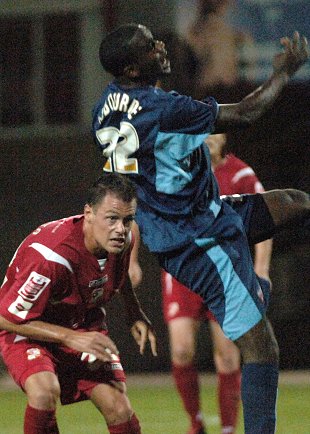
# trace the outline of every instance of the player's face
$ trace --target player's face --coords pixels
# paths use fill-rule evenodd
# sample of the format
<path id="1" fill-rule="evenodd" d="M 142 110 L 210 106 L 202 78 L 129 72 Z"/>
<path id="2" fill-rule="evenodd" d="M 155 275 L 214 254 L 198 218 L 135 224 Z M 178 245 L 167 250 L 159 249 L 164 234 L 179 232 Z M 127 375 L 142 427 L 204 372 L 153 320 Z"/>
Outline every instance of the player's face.
<path id="1" fill-rule="evenodd" d="M 136 210 L 136 199 L 129 202 L 125 202 L 113 194 L 109 192 L 100 203 L 94 206 L 86 205 L 84 210 L 85 222 L 84 226 L 85 244 L 87 249 L 97 256 L 103 256 L 106 252 L 118 254 L 122 252 L 130 243 L 129 236 Z"/>
<path id="2" fill-rule="evenodd" d="M 140 75 L 143 77 L 152 77 L 158 78 L 171 72 L 170 61 L 167 56 L 167 53 L 164 42 L 160 41 L 154 39 L 152 33 L 145 26 L 139 25 L 139 27 L 132 39 L 130 43 L 131 48 L 134 50 L 135 55 L 139 69 Z"/>

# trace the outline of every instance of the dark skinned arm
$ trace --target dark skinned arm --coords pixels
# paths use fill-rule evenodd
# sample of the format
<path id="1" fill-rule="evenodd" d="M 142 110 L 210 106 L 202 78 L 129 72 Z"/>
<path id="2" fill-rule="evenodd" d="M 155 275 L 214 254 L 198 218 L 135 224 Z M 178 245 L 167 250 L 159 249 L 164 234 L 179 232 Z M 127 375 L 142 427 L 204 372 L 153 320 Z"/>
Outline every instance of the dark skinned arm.
<path id="1" fill-rule="evenodd" d="M 227 132 L 233 128 L 242 128 L 247 127 L 263 115 L 274 103 L 289 80 L 308 59 L 309 55 L 308 43 L 305 37 L 300 37 L 298 32 L 295 32 L 292 39 L 286 37 L 281 39 L 281 43 L 283 47 L 283 52 L 276 55 L 273 60 L 273 74 L 267 81 L 253 92 L 247 96 L 238 103 L 234 104 L 220 104 L 218 116 L 215 125 L 215 133 Z"/>

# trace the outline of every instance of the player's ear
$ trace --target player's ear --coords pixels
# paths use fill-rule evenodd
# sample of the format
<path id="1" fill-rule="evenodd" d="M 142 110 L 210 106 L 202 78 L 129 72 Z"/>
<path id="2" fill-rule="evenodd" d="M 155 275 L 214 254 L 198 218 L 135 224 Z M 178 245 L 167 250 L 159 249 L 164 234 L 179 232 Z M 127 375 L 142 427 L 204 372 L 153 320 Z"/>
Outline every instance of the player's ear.
<path id="1" fill-rule="evenodd" d="M 93 209 L 91 205 L 87 204 L 85 204 L 84 209 L 84 218 L 86 222 L 90 222 L 92 218 L 93 213 Z"/>
<path id="2" fill-rule="evenodd" d="M 126 66 L 124 69 L 124 75 L 127 77 L 132 79 L 135 78 L 139 77 L 140 73 L 140 70 L 137 64 L 133 64 Z"/>

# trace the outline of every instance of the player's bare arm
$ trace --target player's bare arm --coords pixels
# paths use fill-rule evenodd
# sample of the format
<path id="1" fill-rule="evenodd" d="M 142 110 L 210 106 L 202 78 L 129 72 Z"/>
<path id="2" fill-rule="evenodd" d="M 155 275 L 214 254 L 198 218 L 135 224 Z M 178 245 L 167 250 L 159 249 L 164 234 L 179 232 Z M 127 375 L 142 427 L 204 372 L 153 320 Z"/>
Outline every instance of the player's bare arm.
<path id="1" fill-rule="evenodd" d="M 152 354 L 157 357 L 157 350 L 156 337 L 154 333 L 149 320 L 147 318 L 147 322 L 139 320 L 135 322 L 131 328 L 131 332 L 136 342 L 140 348 L 140 354 L 144 354 L 146 344 L 149 339 L 149 341 L 151 346 Z M 140 233 L 138 225 L 134 222 L 132 227 L 132 231 L 134 234 L 134 240 L 135 240 L 133 248 L 131 252 L 129 269 L 128 271 L 132 287 L 135 288 L 141 283 L 142 279 L 142 270 L 140 266 L 138 257 L 139 253 L 140 239 Z M 143 313 L 144 317 L 146 315 Z"/>
<path id="2" fill-rule="evenodd" d="M 140 354 L 144 354 L 145 348 L 148 341 L 150 342 L 151 350 L 153 355 L 157 357 L 157 342 L 155 333 L 152 325 L 150 321 L 142 309 L 134 291 L 130 282 L 129 277 L 127 282 L 121 293 L 127 313 L 127 317 L 131 332 L 135 340 L 139 347 Z"/>
<path id="3" fill-rule="evenodd" d="M 104 362 L 108 361 L 112 361 L 111 353 L 118 354 L 117 348 L 111 339 L 107 336 L 95 331 L 89 332 L 78 332 L 65 327 L 59 326 L 42 321 L 33 321 L 23 324 L 16 324 L 7 320 L 2 316 L 0 316 L 0 329 L 36 340 L 40 341 L 57 343 L 68 347 L 80 352 L 84 352 L 93 354 L 98 359 Z"/>
<path id="4" fill-rule="evenodd" d="M 309 58 L 309 51 L 307 39 L 304 37 L 300 37 L 299 33 L 295 32 L 292 38 L 285 37 L 280 40 L 284 51 L 274 56 L 273 63 L 273 74 L 265 83 L 243 99 L 238 104 L 227 104 L 219 105 L 219 111 L 215 127 L 215 132 L 225 132 L 234 127 L 239 128 L 245 127 L 252 123 L 265 113 L 275 101 L 288 81 Z"/>
<path id="5" fill-rule="evenodd" d="M 133 287 L 133 288 L 137 288 L 139 284 L 141 284 L 142 279 L 143 275 L 142 270 L 139 263 L 139 253 L 140 239 L 140 235 L 139 228 L 136 222 L 133 222 L 133 224 L 131 230 L 133 232 L 134 236 L 134 244 L 131 252 L 130 259 L 129 269 L 128 271 L 131 283 Z"/>

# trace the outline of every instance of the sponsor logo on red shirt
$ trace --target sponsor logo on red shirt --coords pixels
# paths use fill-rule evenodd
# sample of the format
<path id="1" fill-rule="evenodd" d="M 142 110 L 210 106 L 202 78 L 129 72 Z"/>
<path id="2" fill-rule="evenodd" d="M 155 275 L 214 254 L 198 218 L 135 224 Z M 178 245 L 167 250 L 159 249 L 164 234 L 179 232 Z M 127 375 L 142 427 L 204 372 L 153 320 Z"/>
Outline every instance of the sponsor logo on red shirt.
<path id="1" fill-rule="evenodd" d="M 51 279 L 36 272 L 32 271 L 26 281 L 18 291 L 18 296 L 14 302 L 9 306 L 8 311 L 13 314 L 24 320 L 32 307 L 34 303 L 39 297 L 44 290 L 48 285 L 50 283 Z"/>

